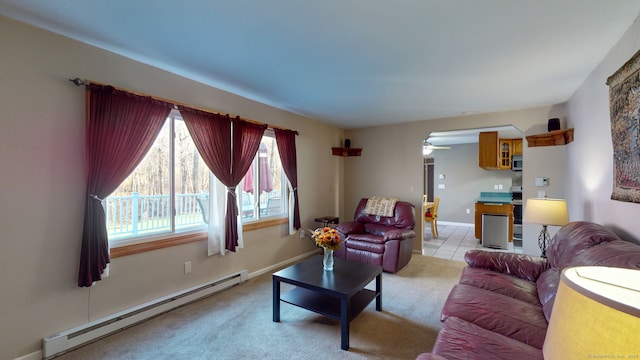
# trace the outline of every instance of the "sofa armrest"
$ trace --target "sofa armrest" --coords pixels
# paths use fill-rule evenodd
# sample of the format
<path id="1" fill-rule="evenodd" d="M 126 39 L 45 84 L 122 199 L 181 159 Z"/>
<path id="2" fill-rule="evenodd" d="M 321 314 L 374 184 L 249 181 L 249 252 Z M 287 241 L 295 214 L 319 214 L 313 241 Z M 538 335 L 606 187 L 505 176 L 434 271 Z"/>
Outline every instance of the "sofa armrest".
<path id="1" fill-rule="evenodd" d="M 365 229 L 363 224 L 359 222 L 355 221 L 350 221 L 352 222 L 343 222 L 337 225 L 335 229 L 345 236 L 347 236 L 350 234 L 358 234 L 365 233 Z"/>
<path id="2" fill-rule="evenodd" d="M 394 240 L 402 240 L 410 238 L 414 238 L 416 235 L 414 230 L 402 229 L 396 229 L 388 231 L 384 234 L 384 239 L 385 241 Z"/>
<path id="3" fill-rule="evenodd" d="M 470 267 L 481 268 L 511 275 L 524 279 L 535 282 L 540 275 L 551 267 L 545 258 L 520 254 L 496 252 L 492 252 L 481 250 L 470 250 L 465 253 L 465 260 Z"/>

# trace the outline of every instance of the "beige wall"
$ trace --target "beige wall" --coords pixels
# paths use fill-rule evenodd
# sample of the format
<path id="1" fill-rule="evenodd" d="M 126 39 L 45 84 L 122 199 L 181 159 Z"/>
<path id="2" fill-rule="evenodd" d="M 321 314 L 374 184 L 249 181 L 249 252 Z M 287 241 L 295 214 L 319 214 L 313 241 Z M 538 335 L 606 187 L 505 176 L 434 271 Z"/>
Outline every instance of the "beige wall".
<path id="1" fill-rule="evenodd" d="M 68 78 L 77 76 L 298 130 L 300 134 L 297 140 L 302 226 L 312 227 L 316 216 L 334 214 L 346 219 L 352 217 L 358 198 L 379 194 L 394 195 L 420 206 L 422 194 L 422 169 L 421 142 L 430 132 L 512 124 L 529 134 L 545 131 L 547 118 L 560 116 L 575 132 L 575 142 L 562 148 L 534 149 L 524 146 L 525 161 L 531 169 L 524 172 L 525 197 L 534 197 L 533 177 L 540 175 L 532 169 L 540 167 L 556 187 L 556 178 L 565 183 L 564 189 L 554 187 L 551 196 L 567 196 L 572 220 L 586 219 L 613 226 L 621 233 L 637 234 L 640 228 L 636 221 L 639 205 L 610 200 L 612 159 L 606 79 L 640 48 L 640 26 L 637 21 L 566 105 L 418 122 L 396 126 L 350 130 L 346 132 L 224 92 L 53 34 L 0 17 L 0 205 L 0 319 L 0 359 L 10 359 L 37 351 L 43 337 L 114 312 L 240 269 L 255 272 L 312 250 L 311 243 L 286 234 L 286 226 L 246 233 L 246 249 L 224 257 L 206 257 L 206 244 L 198 243 L 114 259 L 110 277 L 89 289 L 77 288 L 76 282 L 82 220 L 84 125 L 83 121 L 84 101 L 82 91 L 68 83 Z M 353 147 L 363 147 L 362 157 L 345 158 L 330 156 L 330 147 L 340 145 L 345 137 L 351 138 Z M 538 252 L 535 242 L 539 227 L 525 227 L 525 247 L 532 253 Z M 185 261 L 193 261 L 193 273 L 184 276 L 182 266 Z"/>
<path id="2" fill-rule="evenodd" d="M 526 135 L 546 132 L 547 120 L 552 117 L 563 117 L 565 106 L 560 105 L 495 113 L 423 121 L 398 125 L 347 130 L 345 135 L 352 139 L 353 146 L 363 148 L 361 157 L 348 158 L 345 163 L 345 180 L 344 213 L 351 217 L 360 198 L 375 195 L 383 195 L 394 196 L 413 203 L 419 210 L 422 202 L 423 164 L 421 149 L 422 142 L 431 132 L 511 125 L 523 131 Z M 553 185 L 563 184 L 565 173 L 565 163 L 561 154 L 565 151 L 563 147 L 553 147 L 540 151 L 536 148 L 529 148 L 525 139 L 523 149 L 523 158 L 525 162 L 525 168 L 522 175 L 524 189 L 523 198 L 536 197 L 533 185 L 533 178 L 540 175 L 537 166 L 528 166 L 542 162 L 549 162 L 544 172 L 545 176 L 559 180 Z M 465 199 L 454 193 L 456 188 L 439 192 L 442 202 L 448 204 L 445 215 L 438 216 L 441 221 L 458 221 L 457 213 L 469 207 L 481 191 L 492 191 L 485 182 L 479 182 L 470 187 L 465 185 Z M 449 164 L 440 164 L 450 169 L 460 164 L 454 171 L 457 177 L 475 178 L 478 174 L 477 159 L 477 152 L 468 151 L 460 154 L 465 158 L 447 160 Z M 537 232 L 534 237 L 526 235 L 523 241 L 523 248 L 527 254 L 538 255 Z M 486 177 L 498 176 L 489 181 L 501 179 L 503 175 L 494 175 L 495 171 L 485 171 Z M 422 229 L 421 216 L 417 215 L 416 222 L 416 229 Z M 564 187 L 560 186 L 559 191 L 555 196 L 564 197 Z M 529 227 L 535 225 L 525 225 L 525 233 Z M 413 249 L 420 248 L 418 243 Z"/>
<path id="3" fill-rule="evenodd" d="M 343 159 L 331 155 L 330 147 L 341 144 L 342 130 L 260 104 L 42 30 L 0 17 L 0 216 L 0 340 L 0 359 L 10 359 L 39 351 L 42 338 L 115 312 L 201 283 L 241 269 L 257 272 L 314 250 L 310 240 L 288 235 L 286 225 L 245 233 L 245 248 L 234 255 L 206 257 L 206 243 L 196 243 L 113 259 L 110 277 L 89 288 L 78 288 L 76 284 L 82 228 L 84 183 L 84 92 L 66 79 L 77 77 L 89 79 L 201 107 L 230 113 L 299 131 L 297 142 L 302 224 L 306 227 L 317 226 L 312 220 L 320 215 L 338 214 Z M 192 261 L 193 272 L 187 275 L 183 274 L 183 263 Z"/>
<path id="4" fill-rule="evenodd" d="M 566 104 L 498 113 L 422 121 L 395 126 L 387 126 L 347 130 L 344 135 L 351 138 L 354 145 L 363 148 L 363 157 L 348 159 L 349 166 L 345 166 L 344 214 L 352 214 L 359 198 L 374 195 L 385 194 L 405 199 L 419 206 L 421 201 L 423 175 L 422 171 L 421 142 L 431 132 L 513 124 L 527 135 L 546 133 L 547 118 L 560 117 L 563 128 L 575 128 L 575 141 L 565 146 L 529 148 L 524 141 L 525 170 L 523 174 L 524 198 L 537 197 L 537 190 L 545 191 L 548 196 L 567 198 L 571 221 L 584 220 L 593 221 L 610 226 L 628 239 L 640 242 L 640 224 L 635 220 L 640 212 L 640 205 L 611 200 L 613 161 L 610 127 L 607 79 L 640 48 L 640 20 L 636 21 Z M 540 225 L 524 223 L 523 252 L 537 256 L 540 252 L 537 241 Z M 534 188 L 534 177 L 547 176 L 550 180 L 549 186 L 544 188 Z M 418 215 L 416 226 L 420 228 L 422 219 Z M 557 228 L 551 227 L 550 232 L 555 233 Z"/>
<path id="5" fill-rule="evenodd" d="M 450 222 L 473 224 L 475 220 L 474 215 L 475 203 L 481 192 L 509 192 L 512 181 L 512 172 L 508 170 L 484 170 L 478 166 L 478 143 L 452 145 L 450 150 L 434 150 L 434 167 L 435 177 L 434 196 L 439 196 L 441 200 L 438 210 L 438 218 Z M 493 185 L 503 185 L 503 190 L 495 190 Z M 443 184 L 446 189 L 439 189 L 439 184 Z M 439 179 L 440 174 L 444 175 L 445 179 Z M 469 214 L 465 213 L 468 208 Z"/>
<path id="6" fill-rule="evenodd" d="M 570 215 L 571 219 L 583 219 L 598 222 L 615 228 L 618 233 L 639 242 L 640 224 L 637 220 L 640 213 L 640 204 L 610 200 L 613 183 L 613 152 L 610 127 L 609 96 L 606 80 L 640 49 L 640 19 L 635 22 L 568 102 L 568 123 L 575 128 L 575 142 L 568 147 L 567 160 L 567 190 Z"/>

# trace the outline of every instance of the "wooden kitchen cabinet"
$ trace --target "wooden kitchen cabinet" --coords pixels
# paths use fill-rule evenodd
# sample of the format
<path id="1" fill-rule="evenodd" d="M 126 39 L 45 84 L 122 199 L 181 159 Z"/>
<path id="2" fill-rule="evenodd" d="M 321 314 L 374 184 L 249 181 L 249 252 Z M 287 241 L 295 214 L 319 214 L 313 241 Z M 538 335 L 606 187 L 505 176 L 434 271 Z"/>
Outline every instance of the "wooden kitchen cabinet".
<path id="1" fill-rule="evenodd" d="M 479 167 L 486 169 L 498 169 L 498 149 L 499 141 L 497 132 L 480 132 L 479 135 L 478 149 L 478 153 Z"/>
<path id="2" fill-rule="evenodd" d="M 513 155 L 522 155 L 523 151 L 523 140 L 521 139 L 512 139 L 513 145 Z"/>
<path id="3" fill-rule="evenodd" d="M 506 215 L 508 216 L 509 232 L 508 236 L 509 238 L 509 242 L 513 242 L 513 223 L 514 217 L 512 204 L 498 203 L 485 203 L 477 202 L 475 205 L 475 237 L 480 240 L 482 240 L 482 214 L 493 214 Z"/>
<path id="4" fill-rule="evenodd" d="M 512 166 L 512 159 L 513 155 L 522 155 L 522 139 L 517 138 L 511 139 L 500 139 L 498 133 L 499 132 L 480 132 L 478 144 L 479 164 L 480 167 L 487 170 L 510 170 Z"/>
<path id="5" fill-rule="evenodd" d="M 499 161 L 498 168 L 503 170 L 507 170 L 511 168 L 511 160 L 513 153 L 513 141 L 510 139 L 499 139 L 499 148 L 498 159 Z"/>

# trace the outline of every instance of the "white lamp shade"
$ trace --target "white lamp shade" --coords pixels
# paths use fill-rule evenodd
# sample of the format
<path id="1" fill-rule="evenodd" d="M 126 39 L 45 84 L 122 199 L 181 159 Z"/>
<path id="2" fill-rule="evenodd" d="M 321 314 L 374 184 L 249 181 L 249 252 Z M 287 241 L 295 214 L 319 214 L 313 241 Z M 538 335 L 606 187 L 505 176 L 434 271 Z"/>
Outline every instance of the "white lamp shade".
<path id="1" fill-rule="evenodd" d="M 544 360 L 564 359 L 627 359 L 640 357 L 640 270 L 593 266 L 566 268 L 562 274 L 543 348 Z"/>
<path id="2" fill-rule="evenodd" d="M 561 226 L 568 223 L 569 219 L 566 201 L 563 199 L 537 198 L 532 198 L 526 200 L 525 210 L 523 218 L 524 222 L 534 223 L 544 225 L 550 225 Z"/>

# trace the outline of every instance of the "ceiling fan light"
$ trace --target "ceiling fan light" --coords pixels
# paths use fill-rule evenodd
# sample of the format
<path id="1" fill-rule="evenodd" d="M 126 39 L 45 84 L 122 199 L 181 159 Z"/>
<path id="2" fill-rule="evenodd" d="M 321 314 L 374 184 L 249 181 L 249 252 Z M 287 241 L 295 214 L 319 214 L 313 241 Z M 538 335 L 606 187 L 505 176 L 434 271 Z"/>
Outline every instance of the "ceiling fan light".
<path id="1" fill-rule="evenodd" d="M 427 142 L 426 141 L 422 148 L 422 152 L 423 156 L 425 156 L 430 155 L 433 151 L 433 146 Z"/>

